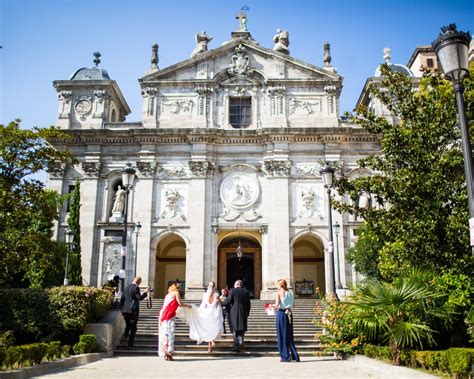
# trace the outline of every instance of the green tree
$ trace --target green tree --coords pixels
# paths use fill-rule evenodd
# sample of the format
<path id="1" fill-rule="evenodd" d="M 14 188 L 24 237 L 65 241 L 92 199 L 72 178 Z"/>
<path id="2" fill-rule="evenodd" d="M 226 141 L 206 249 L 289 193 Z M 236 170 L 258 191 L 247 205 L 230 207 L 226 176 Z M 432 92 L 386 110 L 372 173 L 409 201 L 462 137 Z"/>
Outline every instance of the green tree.
<path id="1" fill-rule="evenodd" d="M 64 199 L 56 192 L 44 189 L 44 185 L 33 176 L 46 168 L 57 168 L 74 160 L 68 151 L 58 151 L 47 140 L 51 138 L 62 139 L 66 136 L 56 128 L 35 128 L 31 130 L 20 129 L 20 120 L 16 120 L 6 125 L 0 125 L 0 287 L 39 287 L 60 284 L 65 254 L 65 245 L 51 240 L 53 222 L 58 216 L 58 209 Z"/>
<path id="2" fill-rule="evenodd" d="M 388 342 L 392 355 L 393 364 L 400 365 L 402 349 L 407 348 L 423 347 L 423 343 L 434 343 L 433 335 L 435 332 L 428 321 L 437 319 L 447 322 L 451 319 L 451 312 L 446 308 L 439 308 L 437 299 L 448 296 L 433 289 L 430 283 L 432 276 L 429 272 L 413 270 L 389 283 L 373 279 L 369 279 L 359 284 L 348 302 L 349 308 L 349 314 L 345 316 L 352 320 L 356 332 L 367 337 L 368 341 L 380 342 L 380 340 Z"/>
<path id="3" fill-rule="evenodd" d="M 69 267 L 68 271 L 69 275 L 69 283 L 72 285 L 82 285 L 82 277 L 81 254 L 81 246 L 80 223 L 80 182 L 76 177 L 74 188 L 70 198 L 70 205 L 68 221 L 68 225 L 74 236 L 70 253 L 69 262 Z"/>
<path id="4" fill-rule="evenodd" d="M 387 206 L 362 209 L 343 202 L 334 202 L 340 211 L 358 214 L 364 221 L 359 231 L 361 236 L 349 256 L 363 274 L 388 280 L 396 277 L 408 268 L 419 267 L 472 275 L 472 260 L 469 245 L 467 196 L 460 139 L 460 130 L 457 124 L 457 111 L 451 84 L 435 73 L 430 73 L 420 81 L 418 90 L 413 90 L 414 84 L 413 79 L 401 73 L 393 72 L 385 65 L 380 68 L 383 76 L 380 86 L 373 85 L 370 89 L 371 94 L 382 102 L 398 120 L 394 125 L 386 119 L 375 115 L 368 108 L 358 108 L 351 120 L 379 138 L 382 154 L 368 157 L 359 161 L 359 166 L 370 170 L 375 174 L 351 180 L 343 178 L 336 183 L 339 193 L 347 195 L 356 204 L 361 191 L 375 196 Z M 472 78 L 465 81 L 467 99 L 471 98 L 474 92 Z M 473 104 L 468 104 L 468 118 L 472 117 Z"/>

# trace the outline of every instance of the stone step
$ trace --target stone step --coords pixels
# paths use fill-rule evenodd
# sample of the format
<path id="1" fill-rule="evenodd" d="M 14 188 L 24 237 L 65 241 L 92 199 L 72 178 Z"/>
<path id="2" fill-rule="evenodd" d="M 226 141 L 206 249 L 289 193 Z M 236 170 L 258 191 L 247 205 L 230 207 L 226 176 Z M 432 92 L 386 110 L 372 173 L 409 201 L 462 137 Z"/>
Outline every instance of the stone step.
<path id="1" fill-rule="evenodd" d="M 272 301 L 252 300 L 251 304 L 252 308 L 248 320 L 248 331 L 245 335 L 245 348 L 243 353 L 232 353 L 233 336 L 229 333 L 224 334 L 217 340 L 215 350 L 208 355 L 206 342 L 200 345 L 189 339 L 189 327 L 184 319 L 176 318 L 175 355 L 182 356 L 240 356 L 244 355 L 255 356 L 278 356 L 275 317 L 266 315 L 263 305 Z M 294 322 L 294 333 L 295 343 L 301 356 L 312 356 L 316 352 L 320 353 L 321 347 L 315 336 L 322 329 L 314 324 L 314 319 L 320 319 L 315 313 L 316 309 L 322 313 L 323 308 L 318 300 L 310 299 L 297 299 L 293 310 Z M 140 303 L 140 316 L 134 349 L 130 351 L 123 341 L 117 348 L 114 354 L 123 356 L 150 355 L 157 355 L 158 329 L 158 322 L 157 315 L 163 303 L 163 299 L 154 299 L 152 308 L 148 309 L 144 301 Z M 186 303 L 198 305 L 202 302 L 196 300 L 190 301 L 185 301 Z M 226 320 L 226 328 L 229 332 L 228 322 Z"/>

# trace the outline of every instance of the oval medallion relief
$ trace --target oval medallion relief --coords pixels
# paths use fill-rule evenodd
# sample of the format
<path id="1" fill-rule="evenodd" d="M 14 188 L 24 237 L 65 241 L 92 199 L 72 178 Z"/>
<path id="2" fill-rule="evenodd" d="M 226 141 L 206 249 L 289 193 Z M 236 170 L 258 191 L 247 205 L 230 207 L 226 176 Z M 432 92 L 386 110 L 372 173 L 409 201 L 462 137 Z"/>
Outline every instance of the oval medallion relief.
<path id="1" fill-rule="evenodd" d="M 260 188 L 256 178 L 249 174 L 241 172 L 237 172 L 231 174 L 224 178 L 221 185 L 220 192 L 221 199 L 227 206 L 238 209 L 242 209 L 250 207 L 258 200 L 260 193 Z"/>

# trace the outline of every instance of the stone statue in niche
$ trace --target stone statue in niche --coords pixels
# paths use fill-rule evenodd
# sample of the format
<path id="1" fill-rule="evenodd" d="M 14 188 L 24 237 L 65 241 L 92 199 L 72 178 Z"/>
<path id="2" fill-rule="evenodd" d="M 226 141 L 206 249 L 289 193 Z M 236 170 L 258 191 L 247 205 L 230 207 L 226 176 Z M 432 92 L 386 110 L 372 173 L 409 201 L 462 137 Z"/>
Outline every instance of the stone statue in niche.
<path id="1" fill-rule="evenodd" d="M 205 31 L 196 34 L 196 46 L 191 55 L 191 57 L 193 57 L 208 50 L 208 43 L 214 38 L 212 37 L 207 35 Z"/>
<path id="2" fill-rule="evenodd" d="M 289 34 L 287 30 L 283 30 L 279 29 L 278 28 L 277 33 L 273 38 L 273 41 L 275 44 L 273 48 L 274 51 L 280 52 L 285 54 L 289 54 Z"/>
<path id="3" fill-rule="evenodd" d="M 186 218 L 178 204 L 178 201 L 181 196 L 177 190 L 173 188 L 167 188 L 165 192 L 165 197 L 166 203 L 163 210 L 159 216 L 164 219 L 169 218 L 174 218 L 181 217 L 184 221 Z"/>
<path id="4" fill-rule="evenodd" d="M 123 222 L 123 213 L 125 209 L 126 191 L 119 185 L 115 194 L 114 202 L 112 208 L 112 215 L 109 219 L 110 222 L 116 222 L 118 223 Z"/>
<path id="5" fill-rule="evenodd" d="M 122 214 L 124 210 L 125 206 L 125 203 L 126 191 L 122 189 L 123 188 L 119 185 L 115 195 L 115 198 L 112 210 L 112 213 L 118 213 Z"/>

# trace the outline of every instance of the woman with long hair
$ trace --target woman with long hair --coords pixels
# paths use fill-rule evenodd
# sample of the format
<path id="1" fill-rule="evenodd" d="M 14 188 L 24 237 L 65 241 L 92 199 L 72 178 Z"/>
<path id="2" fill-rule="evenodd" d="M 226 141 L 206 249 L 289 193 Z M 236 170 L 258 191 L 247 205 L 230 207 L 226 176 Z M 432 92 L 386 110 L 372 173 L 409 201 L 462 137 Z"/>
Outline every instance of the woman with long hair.
<path id="1" fill-rule="evenodd" d="M 299 363 L 300 359 L 294 343 L 293 328 L 293 317 L 291 309 L 292 309 L 294 302 L 294 295 L 288 289 L 286 280 L 282 279 L 277 281 L 278 290 L 275 297 L 275 303 L 270 305 L 277 310 L 276 315 L 277 342 L 280 355 L 280 362 L 290 362 L 292 358 Z"/>
<path id="2" fill-rule="evenodd" d="M 165 296 L 163 306 L 159 312 L 159 338 L 158 353 L 160 357 L 164 357 L 165 360 L 170 361 L 175 360 L 173 359 L 174 347 L 175 323 L 176 312 L 179 307 L 191 308 L 191 306 L 184 304 L 181 300 L 179 292 L 179 284 L 174 283 L 169 286 L 167 295 Z"/>
<path id="3" fill-rule="evenodd" d="M 194 306 L 190 309 L 183 309 L 184 316 L 186 319 L 190 329 L 189 336 L 192 340 L 196 340 L 198 344 L 204 342 L 208 342 L 208 353 L 211 353 L 217 339 L 223 334 L 223 315 L 219 295 L 216 290 L 215 282 L 211 281 L 203 297 L 201 304 L 198 308 Z M 181 318 L 181 309 L 178 315 Z"/>

